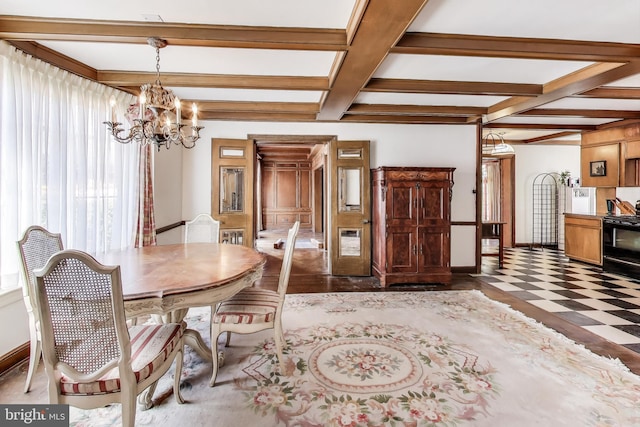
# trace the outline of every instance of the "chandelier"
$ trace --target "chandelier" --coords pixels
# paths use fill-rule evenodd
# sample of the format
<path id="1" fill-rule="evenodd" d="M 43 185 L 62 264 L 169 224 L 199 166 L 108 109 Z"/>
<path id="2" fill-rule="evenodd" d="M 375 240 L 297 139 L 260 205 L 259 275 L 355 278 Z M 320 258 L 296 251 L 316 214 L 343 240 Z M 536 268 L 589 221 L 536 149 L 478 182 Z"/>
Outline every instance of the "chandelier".
<path id="1" fill-rule="evenodd" d="M 182 123 L 180 100 L 174 95 L 172 91 L 164 88 L 160 81 L 160 59 L 159 50 L 167 45 L 166 40 L 150 36 L 146 41 L 156 49 L 156 83 L 143 84 L 141 88 L 137 113 L 132 120 L 132 125 L 127 135 L 124 134 L 125 129 L 121 127 L 122 123 L 116 121 L 115 108 L 115 100 L 111 99 L 111 121 L 105 122 L 115 140 L 124 144 L 134 141 L 144 146 L 151 144 L 155 145 L 159 151 L 163 145 L 168 149 L 172 142 L 189 149 L 194 147 L 196 142 L 200 137 L 199 131 L 204 128 L 197 125 L 197 107 L 195 103 L 192 104 L 192 116 L 191 125 L 186 125 Z"/>
<path id="2" fill-rule="evenodd" d="M 506 143 L 505 142 L 503 137 L 504 133 L 499 133 L 497 134 L 490 131 L 483 139 L 482 146 L 482 154 L 489 156 L 500 156 L 514 154 L 515 152 L 512 146 Z"/>

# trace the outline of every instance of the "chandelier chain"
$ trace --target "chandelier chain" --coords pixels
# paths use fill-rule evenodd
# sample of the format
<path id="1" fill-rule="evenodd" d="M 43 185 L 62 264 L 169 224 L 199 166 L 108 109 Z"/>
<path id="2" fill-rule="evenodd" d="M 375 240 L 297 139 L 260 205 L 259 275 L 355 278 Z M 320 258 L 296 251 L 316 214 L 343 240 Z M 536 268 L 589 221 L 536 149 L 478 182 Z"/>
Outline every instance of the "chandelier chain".
<path id="1" fill-rule="evenodd" d="M 160 48 L 158 47 L 156 47 L 156 84 L 159 86 L 161 86 L 160 77 Z"/>

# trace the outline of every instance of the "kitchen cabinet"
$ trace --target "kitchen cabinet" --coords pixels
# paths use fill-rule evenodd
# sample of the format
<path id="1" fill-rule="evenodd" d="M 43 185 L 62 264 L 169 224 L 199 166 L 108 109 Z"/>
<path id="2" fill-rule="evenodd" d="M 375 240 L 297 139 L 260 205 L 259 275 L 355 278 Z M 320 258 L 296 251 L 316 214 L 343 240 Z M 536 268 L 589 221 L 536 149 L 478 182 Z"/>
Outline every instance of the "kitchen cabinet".
<path id="1" fill-rule="evenodd" d="M 570 214 L 565 214 L 565 254 L 568 258 L 600 266 L 602 266 L 602 218 L 597 216 L 588 215 Z"/>
<path id="2" fill-rule="evenodd" d="M 618 187 L 640 187 L 640 124 L 634 123 L 627 125 L 583 133 L 581 140 L 581 185 L 587 187 L 613 188 Z M 604 175 L 592 174 L 591 165 L 595 161 L 604 161 L 606 165 L 606 171 Z"/>
<path id="3" fill-rule="evenodd" d="M 381 167 L 372 171 L 373 187 L 373 239 L 374 243 L 373 266 L 374 275 L 379 278 L 383 286 L 395 283 L 451 283 L 450 250 L 450 209 L 454 168 L 429 168 Z"/>
<path id="4" fill-rule="evenodd" d="M 609 144 L 581 147 L 581 186 L 586 187 L 616 187 L 620 185 L 620 147 L 619 143 L 611 143 Z M 604 162 L 604 171 L 602 175 L 598 174 L 594 174 L 595 170 L 592 170 L 592 162 Z"/>

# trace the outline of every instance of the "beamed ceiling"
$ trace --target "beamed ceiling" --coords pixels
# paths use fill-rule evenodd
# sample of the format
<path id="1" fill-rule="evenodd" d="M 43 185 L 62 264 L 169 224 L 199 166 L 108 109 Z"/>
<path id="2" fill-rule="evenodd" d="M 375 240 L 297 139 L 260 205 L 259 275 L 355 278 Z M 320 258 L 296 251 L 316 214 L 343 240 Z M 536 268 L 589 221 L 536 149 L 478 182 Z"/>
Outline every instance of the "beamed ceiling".
<path id="1" fill-rule="evenodd" d="M 197 102 L 202 120 L 411 124 L 457 124 L 482 123 L 485 131 L 505 132 L 505 139 L 525 143 L 571 143 L 579 140 L 582 132 L 640 119 L 640 0 L 542 0 L 525 2 L 509 0 L 262 0 L 210 1 L 194 0 L 149 2 L 117 0 L 108 2 L 21 0 L 1 5 L 0 37 L 32 55 L 83 77 L 136 94 L 140 85 L 155 79 L 155 50 L 146 43 L 149 36 L 167 39 L 169 45 L 160 51 L 161 81 L 186 103 Z"/>

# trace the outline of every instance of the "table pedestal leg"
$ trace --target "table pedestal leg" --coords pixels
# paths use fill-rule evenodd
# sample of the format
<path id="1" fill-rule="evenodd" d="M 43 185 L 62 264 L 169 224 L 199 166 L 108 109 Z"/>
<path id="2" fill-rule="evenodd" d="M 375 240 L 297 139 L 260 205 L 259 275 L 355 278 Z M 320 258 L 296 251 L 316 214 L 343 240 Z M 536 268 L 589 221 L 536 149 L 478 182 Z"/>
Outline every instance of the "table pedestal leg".
<path id="1" fill-rule="evenodd" d="M 184 343 L 194 349 L 199 356 L 205 360 L 211 362 L 212 360 L 212 356 L 211 349 L 207 346 L 202 337 L 197 331 L 190 329 L 186 329 L 184 332 Z"/>

